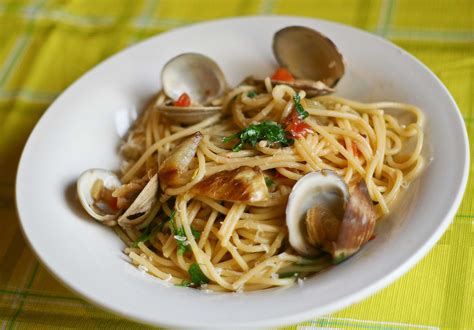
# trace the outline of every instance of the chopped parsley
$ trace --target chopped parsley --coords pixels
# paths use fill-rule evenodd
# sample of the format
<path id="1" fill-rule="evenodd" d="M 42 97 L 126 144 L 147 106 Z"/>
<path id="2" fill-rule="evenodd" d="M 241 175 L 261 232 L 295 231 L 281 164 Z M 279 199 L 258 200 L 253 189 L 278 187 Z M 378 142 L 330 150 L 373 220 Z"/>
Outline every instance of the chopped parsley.
<path id="1" fill-rule="evenodd" d="M 173 233 L 175 239 L 178 247 L 178 255 L 182 255 L 186 252 L 188 247 L 187 247 L 189 243 L 188 243 L 183 226 L 179 228 L 174 230 Z"/>
<path id="2" fill-rule="evenodd" d="M 247 93 L 247 97 L 252 98 L 256 97 L 257 93 L 254 91 L 250 91 Z"/>
<path id="3" fill-rule="evenodd" d="M 300 119 L 304 119 L 308 117 L 309 115 L 309 113 L 305 110 L 301 104 L 301 99 L 299 95 L 297 94 L 296 93 L 293 97 L 293 101 L 296 111 L 297 112 Z"/>
<path id="4" fill-rule="evenodd" d="M 153 223 L 149 224 L 141 234 L 139 238 L 134 242 L 133 241 L 132 247 L 137 247 L 140 242 L 144 242 L 143 243 L 148 241 L 156 231 L 154 230 L 158 227 L 154 224 Z"/>
<path id="5" fill-rule="evenodd" d="M 191 229 L 193 236 L 196 239 L 194 240 L 199 240 L 199 239 L 201 235 L 201 233 L 197 230 L 195 230 L 192 226 Z"/>
<path id="6" fill-rule="evenodd" d="M 163 220 L 158 226 L 158 230 L 161 232 L 163 232 L 163 228 L 166 223 L 171 221 L 171 223 L 174 223 L 173 220 L 175 216 L 176 212 L 176 210 L 173 210 L 170 215 L 170 216 Z"/>
<path id="7" fill-rule="evenodd" d="M 266 176 L 265 178 L 265 182 L 267 187 L 271 187 L 274 183 L 274 182 L 271 178 Z"/>
<path id="8" fill-rule="evenodd" d="M 169 226 L 171 231 L 171 233 L 174 237 L 178 247 L 178 255 L 183 255 L 187 250 L 188 252 L 188 247 L 189 243 L 187 239 L 186 234 L 183 227 L 181 227 L 177 228 L 174 222 L 174 217 L 176 213 L 176 212 L 174 209 L 170 216 L 165 222 L 169 222 Z M 191 226 L 192 235 L 196 240 L 200 238 L 200 232 L 195 229 Z"/>
<path id="9" fill-rule="evenodd" d="M 268 141 L 270 143 L 279 143 L 283 146 L 288 146 L 293 144 L 294 140 L 288 137 L 285 131 L 281 125 L 272 121 L 264 121 L 258 124 L 254 124 L 250 125 L 239 132 L 230 136 L 223 138 L 223 142 L 226 143 L 236 139 L 241 140 L 231 149 L 235 152 L 240 151 L 245 144 L 255 147 L 258 142 L 264 140 Z"/>
<path id="10" fill-rule="evenodd" d="M 198 263 L 194 263 L 189 267 L 188 271 L 189 275 L 190 275 L 192 284 L 197 285 L 208 284 L 209 280 L 206 276 L 202 271 Z"/>

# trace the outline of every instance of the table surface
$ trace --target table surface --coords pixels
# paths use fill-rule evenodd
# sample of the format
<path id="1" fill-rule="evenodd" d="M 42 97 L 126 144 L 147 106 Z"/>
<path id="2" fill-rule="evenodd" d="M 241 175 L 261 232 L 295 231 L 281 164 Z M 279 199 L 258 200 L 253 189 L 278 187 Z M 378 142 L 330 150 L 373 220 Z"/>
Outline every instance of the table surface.
<path id="1" fill-rule="evenodd" d="M 50 103 L 72 82 L 103 59 L 136 42 L 161 32 L 198 21 L 242 15 L 275 14 L 306 16 L 331 20 L 360 28 L 387 38 L 417 57 L 434 71 L 452 93 L 462 112 L 470 137 L 474 126 L 474 0 L 384 0 L 260 0 L 195 0 L 64 0 L 36 1 L 0 0 L 0 319 L 2 328 L 57 328 L 61 327 L 102 328 L 141 328 L 145 327 L 98 309 L 66 289 L 43 268 L 25 242 L 18 224 L 14 200 L 15 173 L 21 152 L 29 134 Z M 474 209 L 472 205 L 474 186 L 470 179 L 463 202 L 451 226 L 434 248 L 418 265 L 390 286 L 359 303 L 336 313 L 304 322 L 286 329 L 319 329 L 323 328 L 364 329 L 474 329 Z"/>

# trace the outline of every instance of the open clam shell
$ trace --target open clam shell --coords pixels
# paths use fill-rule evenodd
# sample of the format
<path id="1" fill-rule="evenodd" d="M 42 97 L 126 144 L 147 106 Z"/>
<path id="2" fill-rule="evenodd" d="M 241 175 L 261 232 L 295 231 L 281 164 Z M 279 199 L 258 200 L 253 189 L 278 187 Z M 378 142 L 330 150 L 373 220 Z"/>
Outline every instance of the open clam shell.
<path id="1" fill-rule="evenodd" d="M 164 92 L 171 100 L 176 101 L 184 92 L 188 95 L 192 102 L 190 106 L 176 106 L 171 102 L 157 106 L 158 111 L 164 116 L 178 123 L 187 124 L 194 124 L 199 122 L 222 111 L 222 107 L 211 105 L 213 101 L 222 97 L 226 91 L 228 87 L 223 73 L 217 64 L 211 59 L 205 55 L 194 53 L 185 53 L 172 58 L 164 67 L 162 71 L 161 78 Z"/>
<path id="2" fill-rule="evenodd" d="M 140 193 L 135 199 L 128 209 L 118 218 L 118 222 L 122 227 L 125 226 L 135 225 L 142 222 L 157 200 L 158 188 L 158 174 L 155 174 L 149 181 L 145 186 Z"/>
<path id="3" fill-rule="evenodd" d="M 85 211 L 92 217 L 98 221 L 102 222 L 114 220 L 119 216 L 109 209 L 107 205 L 103 205 L 95 200 L 93 196 L 93 188 L 98 180 L 102 181 L 103 187 L 110 190 L 114 190 L 123 184 L 114 172 L 102 169 L 89 169 L 82 173 L 77 181 L 76 187 L 79 200 Z"/>
<path id="4" fill-rule="evenodd" d="M 371 199 L 364 181 L 360 181 L 355 187 L 350 190 L 346 183 L 339 175 L 332 171 L 324 170 L 307 174 L 296 183 L 289 197 L 286 212 L 286 220 L 289 232 L 289 243 L 300 255 L 316 255 L 322 250 L 330 253 L 336 262 L 341 261 L 357 252 L 372 236 L 375 227 L 376 217 Z"/>
<path id="5" fill-rule="evenodd" d="M 297 79 L 319 81 L 330 87 L 334 87 L 344 74 L 345 70 L 342 56 L 333 42 L 321 33 L 309 28 L 301 26 L 291 26 L 282 29 L 275 33 L 273 40 L 273 52 L 280 66 L 288 69 Z"/>
<path id="6" fill-rule="evenodd" d="M 163 86 L 164 93 L 173 100 L 176 100 L 184 93 L 188 94 L 193 102 L 203 105 L 209 105 L 213 100 L 222 96 L 227 89 L 227 85 L 224 74 L 217 64 L 210 58 L 204 55 L 196 53 L 185 53 L 177 56 L 168 61 L 163 68 L 161 75 L 161 79 Z"/>

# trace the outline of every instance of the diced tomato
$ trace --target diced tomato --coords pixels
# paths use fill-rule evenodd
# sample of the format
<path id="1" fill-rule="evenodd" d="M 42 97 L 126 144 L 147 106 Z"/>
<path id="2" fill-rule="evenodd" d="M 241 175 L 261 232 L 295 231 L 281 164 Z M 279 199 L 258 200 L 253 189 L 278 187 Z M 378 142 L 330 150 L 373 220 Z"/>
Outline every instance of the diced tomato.
<path id="1" fill-rule="evenodd" d="M 307 134 L 311 134 L 314 133 L 310 125 L 309 125 L 303 121 L 294 121 L 296 122 L 292 122 L 286 126 L 285 130 L 290 133 L 293 137 L 297 138 L 301 138 L 306 137 Z"/>
<path id="2" fill-rule="evenodd" d="M 115 212 L 119 210 L 118 204 L 118 200 L 115 196 L 114 198 L 110 193 L 108 194 L 104 194 L 103 199 L 104 202 L 109 206 L 111 210 Z"/>
<path id="3" fill-rule="evenodd" d="M 283 81 L 292 82 L 295 80 L 291 73 L 287 70 L 283 68 L 278 68 L 274 73 L 271 78 L 272 80 L 276 80 Z"/>
<path id="4" fill-rule="evenodd" d="M 177 101 L 174 102 L 174 106 L 185 107 L 190 105 L 191 104 L 191 100 L 188 94 L 186 93 L 182 93 L 184 94 L 181 94 Z"/>
<path id="5" fill-rule="evenodd" d="M 286 120 L 285 124 L 285 131 L 289 133 L 292 137 L 297 138 L 301 138 L 306 137 L 307 134 L 313 134 L 314 132 L 310 125 L 309 125 L 300 118 L 297 112 L 293 109 L 292 111 Z"/>

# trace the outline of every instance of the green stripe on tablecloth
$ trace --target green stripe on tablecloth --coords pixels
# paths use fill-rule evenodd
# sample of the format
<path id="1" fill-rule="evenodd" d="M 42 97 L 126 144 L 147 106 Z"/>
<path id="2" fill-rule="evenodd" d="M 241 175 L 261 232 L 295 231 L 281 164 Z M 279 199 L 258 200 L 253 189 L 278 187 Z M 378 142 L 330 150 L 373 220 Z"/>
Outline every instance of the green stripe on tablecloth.
<path id="1" fill-rule="evenodd" d="M 15 66 L 21 58 L 21 56 L 29 42 L 34 28 L 34 20 L 29 20 L 29 24 L 27 25 L 26 30 L 24 35 L 18 39 L 16 44 L 6 61 L 3 65 L 0 71 L 0 86 L 4 85 L 8 79 L 10 74 L 15 67 Z M 41 0 L 36 3 L 36 5 L 31 7 L 31 16 L 34 17 L 44 4 L 46 0 Z"/>
<path id="2" fill-rule="evenodd" d="M 20 314 L 22 310 L 24 304 L 24 300 L 22 300 L 16 312 L 8 325 L 8 329 L 12 329 L 16 320 Z M 33 284 L 33 283 L 39 267 L 39 262 L 37 261 L 36 260 L 34 268 L 30 277 L 30 279 L 27 285 L 27 289 L 30 289 Z"/>

